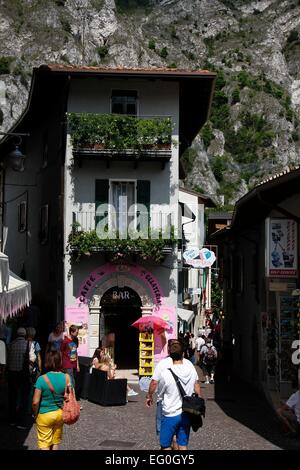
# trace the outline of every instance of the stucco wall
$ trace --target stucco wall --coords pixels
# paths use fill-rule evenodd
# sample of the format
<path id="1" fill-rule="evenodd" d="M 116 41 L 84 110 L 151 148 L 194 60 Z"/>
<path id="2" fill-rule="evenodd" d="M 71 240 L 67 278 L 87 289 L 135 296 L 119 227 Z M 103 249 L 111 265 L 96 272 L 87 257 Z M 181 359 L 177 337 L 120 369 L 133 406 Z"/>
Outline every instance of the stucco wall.
<path id="1" fill-rule="evenodd" d="M 72 149 L 70 137 L 68 135 L 65 169 L 65 246 L 72 222 L 72 212 L 79 210 L 93 212 L 95 204 L 95 179 L 111 179 L 150 180 L 151 190 L 151 211 L 156 212 L 160 210 L 162 206 L 174 206 L 177 210 L 178 198 L 178 146 L 172 145 L 172 157 L 163 170 L 159 162 L 139 162 L 138 168 L 134 168 L 133 162 L 111 162 L 109 169 L 103 162 L 85 161 L 81 169 L 75 165 L 71 168 L 73 161 Z M 68 107 L 69 112 L 110 113 L 110 98 L 112 89 L 132 89 L 138 91 L 138 116 L 171 116 L 175 125 L 172 138 L 178 140 L 179 110 L 178 84 L 171 82 L 165 82 L 158 80 L 147 80 L 93 79 L 79 80 L 73 79 L 71 83 Z M 72 304 L 75 300 L 77 288 L 80 282 L 77 278 L 82 280 L 92 271 L 103 263 L 103 259 L 94 254 L 89 259 L 81 260 L 74 272 L 76 276 L 67 278 L 70 271 L 69 256 L 65 256 L 65 304 Z M 165 293 L 166 305 L 177 305 L 177 271 L 174 267 L 175 257 L 168 256 L 162 266 L 151 267 L 151 271 L 160 282 Z M 174 225 L 177 226 L 178 210 L 174 214 Z"/>

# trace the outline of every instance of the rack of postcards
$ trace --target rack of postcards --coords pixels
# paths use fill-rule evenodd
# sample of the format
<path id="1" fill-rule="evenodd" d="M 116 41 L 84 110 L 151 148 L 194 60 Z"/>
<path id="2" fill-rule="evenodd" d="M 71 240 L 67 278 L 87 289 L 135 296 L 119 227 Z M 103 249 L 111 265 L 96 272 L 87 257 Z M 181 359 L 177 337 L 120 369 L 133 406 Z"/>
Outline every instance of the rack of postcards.
<path id="1" fill-rule="evenodd" d="M 267 311 L 264 318 L 262 343 L 263 350 L 262 351 L 262 357 L 265 358 L 266 364 L 266 379 L 269 389 L 275 391 L 280 391 L 279 374 L 279 324 L 277 310 L 277 292 L 269 291 L 267 306 Z"/>
<path id="2" fill-rule="evenodd" d="M 140 332 L 139 335 L 139 376 L 152 376 L 154 371 L 154 337 L 153 332 Z"/>
<path id="3" fill-rule="evenodd" d="M 297 378 L 297 367 L 293 364 L 291 359 L 292 353 L 292 344 L 294 340 L 299 338 L 298 317 L 300 309 L 300 305 L 299 296 L 287 295 L 279 295 L 280 323 L 280 346 L 279 350 L 280 354 L 280 381 L 285 382 L 289 381 L 294 382 Z"/>

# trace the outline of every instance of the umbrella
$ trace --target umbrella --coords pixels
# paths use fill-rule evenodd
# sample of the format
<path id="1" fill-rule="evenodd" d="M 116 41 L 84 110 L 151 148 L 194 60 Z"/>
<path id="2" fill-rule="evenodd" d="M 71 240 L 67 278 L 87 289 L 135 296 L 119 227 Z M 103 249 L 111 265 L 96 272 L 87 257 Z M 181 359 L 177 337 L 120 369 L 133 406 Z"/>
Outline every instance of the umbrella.
<path id="1" fill-rule="evenodd" d="M 146 315 L 141 317 L 137 320 L 131 325 L 137 328 L 141 331 L 143 331 L 147 328 L 151 328 L 161 334 L 164 330 L 169 328 L 169 326 L 167 322 L 161 318 L 154 315 Z"/>

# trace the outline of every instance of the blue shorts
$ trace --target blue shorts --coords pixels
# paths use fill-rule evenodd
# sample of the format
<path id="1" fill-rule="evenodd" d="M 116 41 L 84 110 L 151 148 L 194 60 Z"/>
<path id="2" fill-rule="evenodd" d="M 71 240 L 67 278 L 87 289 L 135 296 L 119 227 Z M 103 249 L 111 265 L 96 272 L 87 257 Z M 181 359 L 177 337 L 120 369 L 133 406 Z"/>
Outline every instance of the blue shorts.
<path id="1" fill-rule="evenodd" d="M 176 441 L 178 445 L 183 446 L 187 446 L 188 444 L 191 424 L 189 419 L 187 415 L 185 413 L 170 417 L 162 415 L 161 421 L 160 440 L 160 444 L 162 448 L 166 448 L 171 447 L 173 436 L 176 435 Z"/>

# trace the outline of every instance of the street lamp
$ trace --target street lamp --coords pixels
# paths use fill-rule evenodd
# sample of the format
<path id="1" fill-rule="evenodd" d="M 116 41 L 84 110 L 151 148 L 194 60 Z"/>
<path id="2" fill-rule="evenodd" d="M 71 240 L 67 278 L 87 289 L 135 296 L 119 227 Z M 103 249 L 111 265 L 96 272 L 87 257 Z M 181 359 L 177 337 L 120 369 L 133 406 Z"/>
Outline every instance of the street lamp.
<path id="1" fill-rule="evenodd" d="M 20 172 L 24 171 L 24 164 L 26 156 L 22 153 L 19 147 L 21 145 L 22 141 L 22 136 L 28 136 L 31 134 L 25 133 L 8 133 L 0 132 L 0 135 L 2 135 L 10 137 L 16 137 L 16 139 L 14 145 L 14 149 L 7 154 L 5 158 L 7 165 L 8 165 L 15 171 Z"/>

